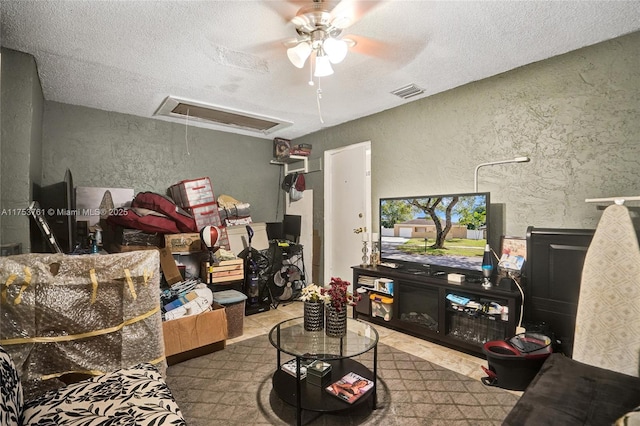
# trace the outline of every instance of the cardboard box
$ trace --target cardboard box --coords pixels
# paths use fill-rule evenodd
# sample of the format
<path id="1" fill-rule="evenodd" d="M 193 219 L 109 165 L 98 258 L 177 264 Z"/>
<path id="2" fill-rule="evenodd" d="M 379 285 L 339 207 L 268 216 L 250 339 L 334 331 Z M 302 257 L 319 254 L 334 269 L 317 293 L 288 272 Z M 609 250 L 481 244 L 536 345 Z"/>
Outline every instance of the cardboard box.
<path id="1" fill-rule="evenodd" d="M 207 312 L 192 316 L 185 317 L 163 322 L 163 331 L 165 351 L 165 356 L 168 357 L 179 354 L 184 353 L 219 342 L 226 341 L 228 334 L 227 318 L 225 308 L 221 305 L 215 303 L 212 305 L 213 311 Z"/>
<path id="2" fill-rule="evenodd" d="M 125 245 L 121 245 L 114 243 L 104 246 L 105 250 L 109 253 L 122 253 L 143 250 L 158 250 L 158 247 L 152 246 L 139 246 Z"/>
<path id="3" fill-rule="evenodd" d="M 203 262 L 201 269 L 201 278 L 205 283 L 210 284 L 240 280 L 244 279 L 244 263 L 243 259 L 236 259 L 232 260 L 220 261 L 218 264 L 212 265 L 208 262 Z"/>
<path id="4" fill-rule="evenodd" d="M 248 237 L 246 225 L 233 225 L 226 227 L 230 249 L 233 253 L 237 256 L 248 247 Z M 249 225 L 254 230 L 254 235 L 252 239 L 252 248 L 259 251 L 269 249 L 269 241 L 266 229 L 267 225 L 263 222 L 254 222 Z"/>
<path id="5" fill-rule="evenodd" d="M 160 249 L 160 259 L 161 269 L 165 279 L 169 285 L 182 281 L 182 277 L 176 263 L 170 250 L 167 247 Z"/>
<path id="6" fill-rule="evenodd" d="M 202 245 L 199 233 L 182 233 L 180 234 L 165 234 L 165 248 L 169 249 L 171 253 L 196 253 L 202 251 Z"/>
<path id="7" fill-rule="evenodd" d="M 376 291 L 387 293 L 387 294 L 392 295 L 394 294 L 394 282 L 392 279 L 384 278 L 379 278 L 374 281 L 375 287 L 374 287 Z"/>

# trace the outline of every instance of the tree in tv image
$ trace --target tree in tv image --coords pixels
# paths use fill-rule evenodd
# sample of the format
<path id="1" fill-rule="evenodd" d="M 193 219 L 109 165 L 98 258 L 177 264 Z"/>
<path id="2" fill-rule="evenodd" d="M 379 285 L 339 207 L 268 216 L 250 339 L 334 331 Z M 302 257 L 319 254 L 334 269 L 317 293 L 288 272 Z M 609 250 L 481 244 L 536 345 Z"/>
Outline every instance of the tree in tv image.
<path id="1" fill-rule="evenodd" d="M 470 270 L 480 270 L 484 248 L 487 241 L 487 216 L 488 194 L 483 193 L 435 196 L 380 199 L 381 250 L 383 259 L 398 260 Z"/>

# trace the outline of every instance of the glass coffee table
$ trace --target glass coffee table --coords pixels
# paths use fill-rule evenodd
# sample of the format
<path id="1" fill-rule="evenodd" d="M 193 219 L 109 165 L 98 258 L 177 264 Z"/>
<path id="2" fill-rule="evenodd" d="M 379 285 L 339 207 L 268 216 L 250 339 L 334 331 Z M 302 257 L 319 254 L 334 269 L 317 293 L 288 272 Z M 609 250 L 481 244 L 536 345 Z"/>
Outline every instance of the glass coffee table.
<path id="1" fill-rule="evenodd" d="M 347 317 L 347 334 L 342 337 L 328 337 L 324 331 L 305 331 L 302 317 L 282 321 L 272 328 L 269 334 L 270 343 L 277 349 L 277 360 L 276 369 L 272 379 L 273 388 L 278 396 L 285 402 L 296 407 L 296 421 L 299 426 L 302 421 L 302 409 L 317 412 L 335 412 L 349 409 L 372 399 L 372 409 L 376 409 L 377 347 L 379 337 L 377 332 L 370 324 Z M 327 392 L 325 388 L 339 379 L 349 372 L 353 372 L 373 382 L 373 387 L 353 403 L 348 403 Z M 323 386 L 310 383 L 305 379 L 300 379 L 300 365 L 313 360 L 321 360 L 331 365 L 330 377 Z M 295 357 L 297 376 L 282 370 L 282 353 Z M 373 349 L 373 360 L 371 369 L 352 358 L 363 354 Z"/>

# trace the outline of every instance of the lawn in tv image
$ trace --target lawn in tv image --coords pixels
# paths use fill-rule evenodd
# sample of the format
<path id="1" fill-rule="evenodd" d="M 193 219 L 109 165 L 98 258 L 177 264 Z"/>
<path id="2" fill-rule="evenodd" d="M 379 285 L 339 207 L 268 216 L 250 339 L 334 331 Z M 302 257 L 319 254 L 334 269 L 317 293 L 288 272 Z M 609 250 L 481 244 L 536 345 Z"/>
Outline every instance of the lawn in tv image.
<path id="1" fill-rule="evenodd" d="M 482 257 L 487 240 L 487 215 L 488 193 L 438 196 L 380 199 L 381 254 L 384 259 L 397 260 L 471 270 L 481 270 Z"/>

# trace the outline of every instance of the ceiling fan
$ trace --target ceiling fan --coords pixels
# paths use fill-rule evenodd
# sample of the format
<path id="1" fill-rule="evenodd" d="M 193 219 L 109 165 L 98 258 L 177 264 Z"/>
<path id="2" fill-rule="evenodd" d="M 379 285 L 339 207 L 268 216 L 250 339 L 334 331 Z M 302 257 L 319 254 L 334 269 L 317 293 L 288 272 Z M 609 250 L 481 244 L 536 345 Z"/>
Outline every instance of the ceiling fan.
<path id="1" fill-rule="evenodd" d="M 338 64 L 344 60 L 350 48 L 354 47 L 357 43 L 353 38 L 341 38 L 343 30 L 354 23 L 361 14 L 363 10 L 375 6 L 376 2 L 356 2 L 352 0 L 343 0 L 339 2 L 327 2 L 320 0 L 314 0 L 313 2 L 300 8 L 295 16 L 290 21 L 295 27 L 297 37 L 284 43 L 287 48 L 287 55 L 292 64 L 298 68 L 303 68 L 306 62 L 310 57 L 311 71 L 314 77 L 324 77 L 333 74 L 332 64 Z"/>

